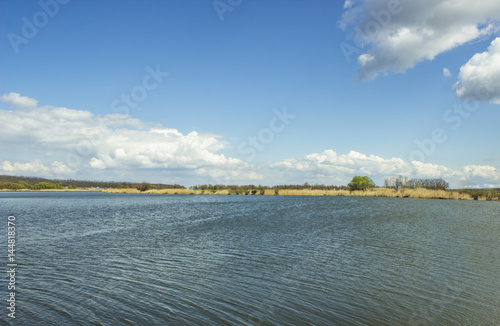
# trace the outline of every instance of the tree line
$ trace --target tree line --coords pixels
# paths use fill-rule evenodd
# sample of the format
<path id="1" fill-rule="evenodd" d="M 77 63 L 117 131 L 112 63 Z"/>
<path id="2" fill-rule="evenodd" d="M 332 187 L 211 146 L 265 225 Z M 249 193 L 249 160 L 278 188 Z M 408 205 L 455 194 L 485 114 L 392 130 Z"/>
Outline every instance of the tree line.
<path id="1" fill-rule="evenodd" d="M 187 189 L 183 186 L 178 184 L 153 184 L 146 182 L 139 183 L 125 182 L 88 181 L 76 180 L 56 180 L 32 177 L 24 177 L 0 175 L 0 189 L 14 190 L 29 189 L 29 190 L 90 188 L 135 188 L 141 191 L 153 189 Z M 309 183 L 299 184 L 285 184 L 272 186 L 256 185 L 251 184 L 245 185 L 233 185 L 207 184 L 192 186 L 189 189 L 198 190 L 206 190 L 213 191 L 226 190 L 236 192 L 251 192 L 260 193 L 268 189 L 275 190 L 301 190 L 305 189 L 316 190 L 364 190 L 376 187 L 372 179 L 366 176 L 354 176 L 351 181 L 347 186 L 339 186 L 319 184 L 310 185 Z M 421 179 L 399 176 L 395 177 L 389 177 L 384 180 L 384 188 L 392 188 L 397 190 L 401 188 L 421 188 L 439 190 L 447 190 L 450 184 L 441 178 L 437 179 Z"/>
<path id="2" fill-rule="evenodd" d="M 142 188 L 146 187 L 149 189 L 164 189 L 168 188 L 181 189 L 185 189 L 185 187 L 177 184 L 151 184 L 146 182 L 138 183 L 126 182 L 104 181 L 72 180 L 74 179 L 61 180 L 33 177 L 18 176 L 0 175 L 0 189 L 10 189 L 14 190 L 21 189 L 25 189 L 40 190 L 37 188 L 31 188 L 40 183 L 58 184 L 62 185 L 60 189 L 67 188 L 69 189 L 76 188 Z M 39 188 L 42 189 L 58 189 L 60 188 Z"/>
<path id="3" fill-rule="evenodd" d="M 209 184 L 197 185 L 189 187 L 190 189 L 195 190 L 209 190 L 213 191 L 224 190 L 232 190 L 236 191 L 241 190 L 241 191 L 254 190 L 260 191 L 269 189 L 274 190 L 300 190 L 304 189 L 319 190 L 344 190 L 348 188 L 345 186 L 335 186 L 331 185 L 317 184 L 311 185 L 307 183 L 301 184 L 279 185 L 272 186 L 256 185 L 251 184 L 247 185 L 228 185 L 214 184 L 216 185 Z"/>
<path id="4" fill-rule="evenodd" d="M 389 188 L 393 188 L 397 190 L 401 188 L 410 188 L 414 189 L 417 188 L 421 188 L 439 190 L 447 190 L 449 187 L 449 183 L 445 181 L 445 180 L 441 178 L 437 179 L 436 178 L 432 179 L 408 179 L 408 177 L 399 176 L 397 177 L 390 177 L 385 179 L 384 183 L 384 187 Z"/>
<path id="5" fill-rule="evenodd" d="M 21 180 L 22 181 L 16 182 L 18 183 L 12 182 L 0 182 L 0 189 L 15 190 L 21 190 L 25 189 L 30 190 L 34 190 L 57 189 L 63 189 L 64 187 L 61 183 L 41 182 L 37 183 L 33 185 Z M 72 185 L 67 188 L 72 189 L 76 188 L 76 187 Z"/>

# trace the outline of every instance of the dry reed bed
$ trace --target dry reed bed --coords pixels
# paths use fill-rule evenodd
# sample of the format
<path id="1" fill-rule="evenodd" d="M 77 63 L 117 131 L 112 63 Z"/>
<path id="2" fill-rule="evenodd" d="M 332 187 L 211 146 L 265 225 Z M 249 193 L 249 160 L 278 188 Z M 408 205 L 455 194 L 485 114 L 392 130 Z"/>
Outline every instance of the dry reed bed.
<path id="1" fill-rule="evenodd" d="M 352 191 L 352 192 L 345 190 L 314 190 L 310 189 L 292 190 L 279 190 L 278 195 L 309 196 L 353 196 L 376 197 L 389 197 L 412 198 L 437 199 L 456 199 L 473 200 L 473 197 L 467 194 L 461 194 L 457 191 L 441 190 L 433 190 L 420 188 L 414 189 L 401 189 L 397 191 L 395 189 L 383 188 L 375 188 L 364 191 Z M 478 200 L 486 200 L 486 197 L 479 197 Z"/>
<path id="2" fill-rule="evenodd" d="M 265 189 L 264 192 L 263 196 L 264 195 L 276 195 L 276 191 L 273 189 Z"/>
<path id="3" fill-rule="evenodd" d="M 386 188 L 376 188 L 365 191 L 331 190 L 295 189 L 281 189 L 277 191 L 273 189 L 265 189 L 263 195 L 298 196 L 353 196 L 376 197 L 422 198 L 429 199 L 452 199 L 473 200 L 474 198 L 468 194 L 462 194 L 457 191 L 445 190 L 433 190 L 420 188 L 414 189 L 402 189 L 398 190 Z M 152 189 L 147 191 L 141 192 L 135 188 L 114 189 L 110 188 L 101 191 L 109 193 L 135 193 L 158 194 L 189 194 L 222 195 L 237 194 L 227 190 L 203 190 L 181 189 Z M 486 197 L 479 197 L 478 200 L 486 200 Z M 261 195 L 258 191 L 256 195 Z M 251 194 L 250 190 L 246 193 Z"/>
<path id="4" fill-rule="evenodd" d="M 201 191 L 186 189 L 152 189 L 144 192 L 144 193 L 155 194 L 201 194 Z"/>
<path id="5" fill-rule="evenodd" d="M 375 197 L 423 198 L 424 199 L 449 199 L 472 200 L 475 198 L 469 194 L 453 190 L 433 190 L 421 188 L 413 189 L 406 188 L 398 190 L 386 188 L 376 188 L 365 191 L 331 190 L 303 189 L 265 189 L 261 192 L 254 189 L 233 191 L 231 190 L 204 190 L 182 189 L 153 189 L 142 192 L 135 188 L 123 188 L 119 189 L 113 188 L 105 189 L 47 189 L 41 190 L 19 189 L 16 191 L 99 191 L 107 193 L 128 193 L 135 194 L 139 193 L 148 194 L 163 194 L 210 195 L 263 195 L 268 196 L 272 195 L 289 196 L 352 196 Z M 481 201 L 490 200 L 485 196 L 478 196 L 477 199 Z M 2 191 L 10 191 L 8 190 L 2 189 Z"/>
<path id="6" fill-rule="evenodd" d="M 181 189 L 152 189 L 142 192 L 135 188 L 125 188 L 117 189 L 113 188 L 104 189 L 103 192 L 110 193 L 129 193 L 136 194 L 134 193 L 153 194 L 171 194 L 169 195 L 178 194 L 188 195 L 197 194 L 208 194 L 227 195 L 230 193 L 226 190 L 213 191 L 209 190 L 203 190 Z"/>
<path id="7" fill-rule="evenodd" d="M 330 190 L 296 189 L 281 189 L 278 191 L 278 195 L 287 196 L 348 196 L 350 195 L 349 191 L 345 190 Z"/>
<path id="8" fill-rule="evenodd" d="M 103 190 L 102 191 L 102 192 L 109 193 L 140 193 L 140 191 L 138 189 L 134 188 L 123 188 L 119 189 L 113 188 L 108 188 Z"/>

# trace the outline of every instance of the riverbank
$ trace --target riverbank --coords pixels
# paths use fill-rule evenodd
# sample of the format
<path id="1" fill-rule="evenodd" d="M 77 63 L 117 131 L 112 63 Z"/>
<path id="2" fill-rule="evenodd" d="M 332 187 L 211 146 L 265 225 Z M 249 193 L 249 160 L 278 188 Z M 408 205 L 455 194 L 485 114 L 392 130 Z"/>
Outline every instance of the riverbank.
<path id="1" fill-rule="evenodd" d="M 137 188 L 126 188 L 124 189 L 105 189 L 101 192 L 112 193 L 131 193 L 154 194 L 176 194 L 199 195 L 256 195 L 303 196 L 352 196 L 375 197 L 413 198 L 434 199 L 476 200 L 499 200 L 484 196 L 475 196 L 465 193 L 461 193 L 457 190 L 432 190 L 420 188 L 416 189 L 410 189 L 406 188 L 397 190 L 386 188 L 375 188 L 364 191 L 332 190 L 296 189 L 290 189 L 238 190 L 204 190 L 182 189 L 154 189 L 140 192 Z"/>
<path id="2" fill-rule="evenodd" d="M 94 188 L 88 189 L 76 188 L 78 189 L 14 189 L 16 190 L 10 189 L 0 189 L 0 191 L 8 192 L 9 191 L 26 192 L 30 192 L 34 191 L 36 192 L 40 191 L 47 192 L 79 192 L 98 191 L 103 191 L 103 189 Z"/>
<path id="3" fill-rule="evenodd" d="M 53 191 L 57 192 L 64 191 L 97 191 L 109 193 L 175 194 L 234 195 L 270 195 L 293 196 L 358 196 L 381 197 L 410 198 L 470 200 L 489 200 L 500 201 L 500 188 L 489 188 L 477 189 L 469 188 L 448 190 L 448 183 L 442 179 L 407 179 L 402 177 L 394 178 L 387 178 L 384 183 L 385 187 L 376 187 L 370 178 L 357 176 L 346 186 L 297 184 L 287 184 L 271 186 L 253 185 L 198 185 L 187 188 L 179 184 L 161 184 L 144 182 L 140 183 L 122 182 L 112 182 L 69 180 L 56 180 L 32 177 L 0 175 L 0 191 Z M 361 179 L 366 179 L 370 182 L 363 183 Z M 351 191 L 347 189 L 366 189 Z"/>
<path id="4" fill-rule="evenodd" d="M 414 198 L 431 199 L 477 200 L 482 201 L 500 201 L 500 197 L 488 195 L 474 195 L 458 190 L 434 190 L 421 188 L 413 189 L 405 188 L 397 190 L 389 188 L 375 188 L 364 191 L 334 190 L 304 189 L 243 189 L 234 190 L 230 189 L 217 190 L 209 189 L 153 189 L 141 191 L 136 188 L 110 188 L 104 189 L 94 188 L 86 189 L 79 188 L 75 189 L 42 189 L 38 190 L 30 189 L 20 189 L 14 190 L 23 192 L 38 191 L 61 192 L 78 192 L 95 191 L 107 193 L 148 194 L 163 194 L 172 195 L 176 194 L 187 195 L 255 195 L 272 196 L 276 195 L 281 196 L 349 196 L 372 197 Z M 7 189 L 1 189 L 0 191 L 14 191 Z"/>

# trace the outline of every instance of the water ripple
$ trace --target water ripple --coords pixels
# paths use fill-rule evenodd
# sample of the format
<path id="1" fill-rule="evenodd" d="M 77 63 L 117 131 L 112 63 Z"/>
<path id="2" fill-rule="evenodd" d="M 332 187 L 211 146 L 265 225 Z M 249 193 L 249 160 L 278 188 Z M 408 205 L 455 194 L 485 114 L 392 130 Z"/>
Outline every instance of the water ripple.
<path id="1" fill-rule="evenodd" d="M 19 325 L 373 325 L 460 324 L 494 325 L 500 318 L 500 280 L 498 274 L 500 258 L 500 224 L 498 203 L 420 200 L 402 200 L 394 198 L 206 196 L 145 196 L 137 195 L 48 193 L 41 196 L 3 194 L 1 212 L 15 213 L 19 221 L 19 311 Z"/>

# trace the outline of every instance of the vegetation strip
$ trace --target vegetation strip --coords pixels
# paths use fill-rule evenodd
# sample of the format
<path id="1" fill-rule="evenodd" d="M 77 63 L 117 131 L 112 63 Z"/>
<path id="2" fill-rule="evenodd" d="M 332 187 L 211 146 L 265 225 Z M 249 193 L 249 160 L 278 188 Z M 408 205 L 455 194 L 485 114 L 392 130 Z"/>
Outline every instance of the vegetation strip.
<path id="1" fill-rule="evenodd" d="M 305 196 L 354 196 L 445 199 L 482 200 L 500 200 L 500 189 L 470 189 L 448 190 L 448 183 L 441 179 L 409 179 L 401 177 L 392 177 L 385 180 L 384 187 L 376 187 L 372 180 L 367 177 L 355 176 L 347 186 L 310 185 L 306 183 L 301 185 L 279 185 L 271 187 L 259 185 L 200 185 L 187 188 L 180 185 L 151 184 L 146 182 L 140 183 L 118 182 L 105 182 L 66 180 L 56 180 L 8 176 L 0 176 L 0 189 L 6 191 L 84 191 L 93 190 L 110 193 L 176 194 L 232 195 L 256 195 Z"/>
<path id="2" fill-rule="evenodd" d="M 197 195 L 261 195 L 298 196 L 353 196 L 376 197 L 413 198 L 439 199 L 486 200 L 500 200 L 500 190 L 494 190 L 496 195 L 491 195 L 492 191 L 488 189 L 443 190 L 433 190 L 421 188 L 413 189 L 402 189 L 398 190 L 386 188 L 374 188 L 363 191 L 359 190 L 352 191 L 346 190 L 316 190 L 308 188 L 300 189 L 266 189 L 262 190 L 254 189 L 249 189 L 238 191 L 225 189 L 221 190 L 207 189 L 202 190 L 186 189 L 153 189 L 140 192 L 137 188 L 131 188 L 115 189 L 109 188 L 101 191 L 108 193 L 131 193 L 154 194 L 168 194 L 172 195 L 176 194 Z M 469 193 L 481 193 L 484 195 L 472 195 Z"/>

